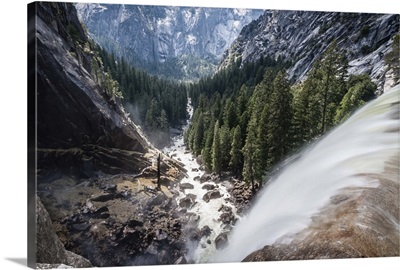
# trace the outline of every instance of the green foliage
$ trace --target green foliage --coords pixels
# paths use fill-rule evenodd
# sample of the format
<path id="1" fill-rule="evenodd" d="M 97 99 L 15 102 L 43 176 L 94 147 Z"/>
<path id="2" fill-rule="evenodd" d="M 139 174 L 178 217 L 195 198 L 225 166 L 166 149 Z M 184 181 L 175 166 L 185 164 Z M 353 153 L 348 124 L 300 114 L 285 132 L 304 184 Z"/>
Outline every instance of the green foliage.
<path id="1" fill-rule="evenodd" d="M 102 82 L 102 86 L 105 91 L 109 97 L 110 99 L 115 101 L 115 98 L 123 98 L 122 93 L 119 88 L 118 83 L 117 81 L 113 79 L 111 75 L 107 72 L 105 72 L 104 75 L 104 81 Z"/>
<path id="2" fill-rule="evenodd" d="M 295 136 L 295 144 L 300 145 L 305 141 L 309 140 L 324 133 L 332 127 L 333 127 L 336 110 L 341 100 L 346 92 L 345 82 L 347 78 L 347 60 L 337 49 L 336 42 L 333 42 L 320 59 L 315 62 L 309 74 L 302 87 L 297 94 L 295 99 L 294 114 L 294 124 L 298 129 L 293 131 L 298 134 L 303 134 L 300 136 Z"/>
<path id="3" fill-rule="evenodd" d="M 169 139 L 169 127 L 179 127 L 186 118 L 187 88 L 185 84 L 179 83 L 164 79 L 151 75 L 144 71 L 131 66 L 123 59 L 118 59 L 112 54 L 107 53 L 104 49 L 97 48 L 100 57 L 92 58 L 91 65 L 95 80 L 99 82 L 106 87 L 108 95 L 110 93 L 116 97 L 124 97 L 123 103 L 133 121 L 143 126 L 151 141 L 157 146 L 164 146 Z M 104 76 L 99 71 L 102 64 L 106 72 Z M 118 89 L 116 86 L 116 82 L 118 82 Z M 156 134 L 158 136 L 149 136 Z"/>
<path id="4" fill-rule="evenodd" d="M 242 146 L 242 139 L 241 128 L 238 124 L 234 130 L 233 137 L 231 145 L 230 156 L 229 168 L 238 176 L 241 173 L 243 165 Z"/>
<path id="5" fill-rule="evenodd" d="M 273 85 L 273 92 L 271 95 L 269 106 L 269 110 L 267 126 L 268 133 L 267 137 L 268 153 L 268 167 L 272 167 L 285 157 L 291 148 L 291 144 L 290 131 L 292 119 L 292 96 L 285 72 L 281 71 L 274 80 Z"/>
<path id="6" fill-rule="evenodd" d="M 79 31 L 78 27 L 73 23 L 69 22 L 67 26 L 67 31 L 71 38 L 74 42 L 83 43 L 82 37 L 80 32 Z"/>
<path id="7" fill-rule="evenodd" d="M 203 78 L 189 86 L 189 94 L 194 105 L 195 111 L 188 141 L 189 148 L 196 154 L 201 153 L 205 162 L 206 170 L 218 173 L 230 171 L 254 187 L 257 183 L 262 184 L 271 169 L 292 152 L 325 133 L 341 121 L 356 108 L 374 96 L 373 92 L 376 87 L 367 76 L 348 76 L 347 71 L 348 65 L 346 57 L 337 48 L 334 40 L 324 54 L 315 62 L 306 79 L 302 84 L 291 86 L 286 77 L 285 67 L 287 63 L 281 58 L 276 60 L 266 57 L 252 63 L 233 62 L 229 67 L 218 72 L 212 77 Z"/>
<path id="8" fill-rule="evenodd" d="M 373 50 L 373 47 L 367 45 L 363 45 L 361 48 L 361 53 L 364 55 L 366 55 L 372 52 L 373 52 L 374 48 Z"/>
<path id="9" fill-rule="evenodd" d="M 257 162 L 256 151 L 257 147 L 256 142 L 256 123 L 255 118 L 254 119 L 253 117 L 249 123 L 245 144 L 242 151 L 243 151 L 244 159 L 243 171 L 242 173 L 244 181 L 252 184 L 252 187 L 254 187 L 254 181 L 257 176 L 258 169 L 257 166 Z"/>
<path id="10" fill-rule="evenodd" d="M 195 123 L 194 133 L 193 138 L 193 151 L 196 156 L 200 154 L 204 144 L 203 142 L 204 134 L 204 127 L 203 114 L 201 111 L 197 121 Z"/>
<path id="11" fill-rule="evenodd" d="M 205 146 L 202 151 L 202 155 L 205 163 L 205 166 L 208 171 L 212 171 L 212 150 L 213 144 L 214 132 L 215 122 L 213 121 L 211 121 L 209 125 L 209 127 L 206 132 L 206 139 Z"/>
<path id="12" fill-rule="evenodd" d="M 364 25 L 360 30 L 360 35 L 359 33 L 360 38 L 366 37 L 368 34 L 370 30 L 370 26 L 368 25 Z"/>
<path id="13" fill-rule="evenodd" d="M 214 132 L 212 148 L 212 167 L 213 171 L 219 174 L 221 174 L 222 170 L 222 156 L 221 145 L 220 134 L 219 121 L 217 120 L 214 127 Z"/>
<path id="14" fill-rule="evenodd" d="M 341 101 L 339 106 L 336 111 L 335 121 L 337 125 L 345 120 L 346 120 L 355 109 L 359 108 L 363 105 L 368 101 L 373 98 L 377 87 L 371 80 L 367 75 L 354 75 L 350 77 L 348 84 L 349 89 Z"/>
<path id="15" fill-rule="evenodd" d="M 389 68 L 393 71 L 394 79 L 395 84 L 398 84 L 400 81 L 400 35 L 396 35 L 393 39 L 393 42 L 391 47 L 391 51 L 385 55 L 384 59 L 387 64 L 388 64 Z"/>
<path id="16" fill-rule="evenodd" d="M 229 167 L 229 163 L 231 158 L 230 151 L 231 153 L 231 148 L 232 140 L 231 131 L 227 125 L 228 124 L 224 124 L 220 129 L 220 137 L 221 143 L 220 141 L 221 151 L 221 167 L 225 169 Z"/>

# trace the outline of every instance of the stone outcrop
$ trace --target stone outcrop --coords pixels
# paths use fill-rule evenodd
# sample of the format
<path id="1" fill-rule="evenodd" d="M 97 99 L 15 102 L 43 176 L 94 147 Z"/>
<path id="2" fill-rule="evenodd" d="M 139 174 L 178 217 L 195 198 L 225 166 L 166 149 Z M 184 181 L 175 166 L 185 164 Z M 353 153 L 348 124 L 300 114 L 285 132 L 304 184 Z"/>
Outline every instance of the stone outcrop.
<path id="1" fill-rule="evenodd" d="M 37 266 L 40 268 L 46 267 L 46 264 L 52 267 L 57 266 L 62 264 L 73 267 L 77 268 L 81 268 L 92 267 L 92 264 L 86 259 L 81 256 L 67 250 L 65 250 L 64 246 L 56 234 L 53 229 L 52 221 L 48 213 L 42 203 L 39 197 L 36 197 L 36 226 L 37 230 L 36 251 L 36 260 L 39 265 Z"/>
<path id="2" fill-rule="evenodd" d="M 211 200 L 219 198 L 222 196 L 219 190 L 217 189 L 216 189 L 208 191 L 205 195 L 204 193 L 203 200 L 208 203 Z"/>
<path id="3" fill-rule="evenodd" d="M 43 198 L 43 202 L 48 208 L 56 232 L 66 248 L 85 257 L 95 266 L 140 265 L 163 264 L 172 264 L 180 258 L 185 256 L 185 237 L 182 230 L 183 226 L 192 221 L 177 211 L 176 195 L 169 194 L 167 187 L 162 186 L 162 192 L 156 189 L 156 179 L 138 178 L 128 175 L 115 175 L 108 177 L 100 177 L 79 184 L 79 180 L 65 177 L 49 183 L 43 183 L 38 186 L 39 193 Z M 180 263 L 185 262 L 181 258 Z"/>
<path id="4" fill-rule="evenodd" d="M 400 16 L 396 14 L 368 14 L 323 12 L 267 10 L 261 17 L 244 27 L 239 36 L 227 52 L 220 67 L 225 67 L 231 62 L 239 58 L 244 62 L 257 60 L 262 56 L 268 56 L 275 59 L 279 57 L 292 63 L 287 70 L 289 79 L 293 81 L 302 81 L 313 64 L 322 54 L 335 38 L 339 47 L 346 55 L 349 61 L 349 74 L 355 74 L 368 73 L 377 84 L 379 90 L 383 90 L 387 68 L 383 57 L 390 49 L 394 35 L 398 34 Z"/>
<path id="5" fill-rule="evenodd" d="M 141 129 L 133 123 L 125 112 L 119 98 L 110 96 L 93 78 L 91 64 L 93 55 L 86 35 L 77 17 L 76 10 L 72 4 L 64 3 L 56 3 L 52 4 L 38 3 L 37 8 L 36 32 L 37 50 L 37 136 L 38 174 L 39 180 L 45 179 L 55 173 L 69 174 L 87 178 L 100 171 L 104 173 L 115 174 L 127 173 L 138 174 L 151 165 L 151 159 L 156 153 L 152 146 L 142 134 Z M 165 157 L 162 166 L 163 173 L 174 169 L 178 172 L 183 168 L 177 162 Z"/>
<path id="6" fill-rule="evenodd" d="M 159 6 L 123 5 L 91 4 L 80 3 L 76 5 L 81 20 L 86 24 L 93 39 L 108 50 L 153 72 L 157 72 L 169 76 L 181 77 L 185 76 L 198 78 L 205 71 L 210 75 L 224 52 L 229 47 L 240 32 L 242 27 L 263 14 L 261 10 L 232 9 Z"/>

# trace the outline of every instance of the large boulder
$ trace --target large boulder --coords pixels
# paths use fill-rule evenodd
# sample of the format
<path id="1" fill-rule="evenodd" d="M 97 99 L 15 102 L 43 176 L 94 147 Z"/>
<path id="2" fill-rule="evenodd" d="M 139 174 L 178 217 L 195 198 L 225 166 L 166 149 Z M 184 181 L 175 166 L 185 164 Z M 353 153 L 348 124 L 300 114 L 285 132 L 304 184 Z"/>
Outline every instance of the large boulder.
<path id="1" fill-rule="evenodd" d="M 227 233 L 222 233 L 218 235 L 215 240 L 215 245 L 217 250 L 221 250 L 225 248 L 228 245 L 229 241 L 228 243 L 228 238 Z"/>
<path id="2" fill-rule="evenodd" d="M 182 208 L 186 209 L 190 208 L 193 204 L 193 199 L 192 201 L 191 197 L 187 196 L 188 197 L 185 197 L 179 200 L 179 206 Z"/>
<path id="3" fill-rule="evenodd" d="M 222 196 L 219 190 L 216 189 L 209 191 L 205 194 L 204 193 L 203 200 L 208 203 L 209 201 L 213 199 L 217 199 L 221 197 Z"/>
<path id="4" fill-rule="evenodd" d="M 209 191 L 215 189 L 215 185 L 211 184 L 204 184 L 202 187 L 202 189 L 204 189 Z"/>
<path id="5" fill-rule="evenodd" d="M 187 189 L 194 189 L 194 186 L 192 184 L 188 183 L 180 183 L 180 185 L 179 183 L 180 189 L 184 190 Z"/>
<path id="6" fill-rule="evenodd" d="M 83 257 L 72 252 L 66 250 L 58 237 L 54 231 L 51 219 L 47 211 L 41 202 L 40 198 L 36 196 L 36 227 L 37 231 L 36 246 L 37 251 L 36 254 L 36 262 L 42 264 L 49 264 L 58 265 L 62 264 L 70 266 L 77 268 L 81 268 L 92 267 L 92 264 L 88 260 Z"/>

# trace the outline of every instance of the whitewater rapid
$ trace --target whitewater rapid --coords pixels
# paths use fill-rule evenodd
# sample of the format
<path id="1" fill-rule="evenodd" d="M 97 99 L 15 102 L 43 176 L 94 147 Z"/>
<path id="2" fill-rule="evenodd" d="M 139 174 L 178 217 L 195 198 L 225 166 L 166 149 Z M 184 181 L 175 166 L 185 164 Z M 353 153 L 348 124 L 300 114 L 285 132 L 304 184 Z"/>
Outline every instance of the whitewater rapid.
<path id="1" fill-rule="evenodd" d="M 187 212 L 198 214 L 199 218 L 197 228 L 200 229 L 207 225 L 211 230 L 211 234 L 207 237 L 202 237 L 199 243 L 195 242 L 190 242 L 186 244 L 189 251 L 188 258 L 196 263 L 205 263 L 215 254 L 216 250 L 214 239 L 220 234 L 227 231 L 223 223 L 219 219 L 222 212 L 220 210 L 221 206 L 226 206 L 231 207 L 233 211 L 233 215 L 237 217 L 236 209 L 234 205 L 229 202 L 230 195 L 224 183 L 217 183 L 210 181 L 200 183 L 199 179 L 205 172 L 197 162 L 190 151 L 187 151 L 184 141 L 183 134 L 173 137 L 171 145 L 163 149 L 163 153 L 183 163 L 184 167 L 187 171 L 187 176 L 180 181 L 181 184 L 188 183 L 193 185 L 194 189 L 186 189 L 180 190 L 177 199 L 178 206 L 180 200 L 190 194 L 196 195 L 195 204 Z M 201 188 L 207 184 L 215 185 L 222 196 L 219 198 L 210 200 L 207 204 L 203 199 L 208 190 Z M 193 113 L 193 109 L 189 98 L 187 109 L 189 115 L 189 119 L 183 129 L 184 130 L 188 128 Z"/>
<path id="2" fill-rule="evenodd" d="M 248 215 L 240 220 L 229 236 L 229 247 L 215 254 L 210 262 L 239 262 L 252 252 L 277 241 L 289 242 L 296 233 L 310 225 L 312 216 L 318 214 L 319 210 L 329 203 L 330 198 L 345 188 L 352 187 L 362 188 L 375 187 L 379 184 L 364 175 L 383 172 L 385 161 L 399 153 L 399 135 L 397 131 L 399 127 L 399 105 L 400 85 L 394 89 L 368 104 L 358 111 L 349 119 L 316 143 L 303 151 L 300 158 L 282 170 L 264 189 Z"/>

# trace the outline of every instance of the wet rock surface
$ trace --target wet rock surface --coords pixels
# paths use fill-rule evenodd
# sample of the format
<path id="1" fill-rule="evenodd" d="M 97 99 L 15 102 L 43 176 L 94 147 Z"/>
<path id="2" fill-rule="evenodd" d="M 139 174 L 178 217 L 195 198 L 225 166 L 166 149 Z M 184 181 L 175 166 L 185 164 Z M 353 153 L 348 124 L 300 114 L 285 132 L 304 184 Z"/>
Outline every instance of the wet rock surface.
<path id="1" fill-rule="evenodd" d="M 395 257 L 400 256 L 400 233 L 398 229 L 400 218 L 399 185 L 400 187 L 398 160 L 398 156 L 386 163 L 385 172 L 381 174 L 367 175 L 371 180 L 379 181 L 379 186 L 375 188 L 368 188 L 361 190 L 346 188 L 339 194 L 330 199 L 330 203 L 322 209 L 320 213 L 312 218 L 312 222 L 310 226 L 293 236 L 289 244 L 284 237 L 276 242 L 248 255 L 243 261 L 297 260 L 351 258 L 384 257 Z"/>
<path id="2" fill-rule="evenodd" d="M 53 223 L 57 233 L 67 249 L 82 255 L 87 258 L 96 266 L 106 266 L 147 264 L 171 264 L 177 261 L 183 264 L 185 255 L 185 240 L 184 233 L 181 228 L 193 220 L 186 219 L 183 215 L 176 210 L 178 206 L 175 200 L 175 196 L 168 192 L 168 187 L 162 186 L 162 191 L 148 192 L 144 187 L 156 187 L 154 179 L 119 177 L 114 176 L 108 178 L 92 179 L 90 186 L 83 188 L 79 185 L 74 185 L 71 179 L 59 179 L 51 183 L 46 183 L 39 186 L 43 200 L 53 218 Z M 71 182 L 69 189 L 59 190 L 55 186 Z M 106 191 L 101 189 L 106 185 L 114 187 Z"/>

